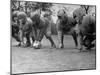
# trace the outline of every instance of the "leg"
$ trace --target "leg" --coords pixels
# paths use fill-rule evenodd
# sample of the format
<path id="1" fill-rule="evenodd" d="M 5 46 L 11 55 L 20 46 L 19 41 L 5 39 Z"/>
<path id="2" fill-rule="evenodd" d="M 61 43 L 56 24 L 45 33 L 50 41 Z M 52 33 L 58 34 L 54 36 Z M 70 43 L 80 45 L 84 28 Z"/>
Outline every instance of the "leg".
<path id="1" fill-rule="evenodd" d="M 25 47 L 31 46 L 30 38 L 29 34 L 26 34 L 26 39 L 27 39 Z"/>
<path id="2" fill-rule="evenodd" d="M 24 45 L 23 40 L 23 31 L 21 30 L 19 30 L 19 34 L 20 40 L 19 46 L 20 46 Z"/>
<path id="3" fill-rule="evenodd" d="M 58 35 L 59 43 L 59 48 L 64 48 L 63 42 L 64 36 L 62 31 L 58 31 Z"/>
<path id="4" fill-rule="evenodd" d="M 94 36 L 90 36 L 86 35 L 86 37 L 84 39 L 84 44 L 87 48 L 85 49 L 90 50 L 91 50 L 92 47 L 94 47 L 93 41 L 96 40 L 92 37 Z"/>
<path id="5" fill-rule="evenodd" d="M 35 40 L 34 36 L 30 37 L 32 38 L 32 42 L 36 41 Z"/>
<path id="6" fill-rule="evenodd" d="M 74 40 L 76 47 L 78 46 L 77 37 L 77 35 L 75 31 L 73 31 L 72 34 L 72 36 Z"/>
<path id="7" fill-rule="evenodd" d="M 40 29 L 38 32 L 37 39 L 36 41 L 42 42 L 41 41 L 43 38 L 45 33 L 45 29 Z"/>
<path id="8" fill-rule="evenodd" d="M 58 19 L 56 23 L 58 36 L 59 46 L 59 48 L 64 48 L 63 39 L 64 39 L 64 35 L 62 27 L 62 25 L 59 19 Z"/>
<path id="9" fill-rule="evenodd" d="M 32 31 L 31 35 L 34 37 L 34 41 L 37 40 L 37 29 L 33 27 L 32 26 Z"/>
<path id="10" fill-rule="evenodd" d="M 16 41 L 20 42 L 20 39 L 18 34 L 19 30 L 18 26 L 16 26 L 12 25 L 12 36 L 15 40 L 16 38 Z"/>
<path id="11" fill-rule="evenodd" d="M 34 33 L 32 32 L 30 32 L 30 37 L 31 47 L 35 41 Z"/>
<path id="12" fill-rule="evenodd" d="M 82 33 L 79 32 L 78 35 L 78 48 L 80 51 L 80 53 L 83 48 L 83 37 Z"/>
<path id="13" fill-rule="evenodd" d="M 12 37 L 18 42 L 20 42 L 20 39 L 17 33 L 15 33 Z"/>
<path id="14" fill-rule="evenodd" d="M 56 48 L 56 46 L 51 36 L 51 32 L 47 32 L 45 35 L 46 37 L 50 42 L 51 43 L 51 47 Z"/>
<path id="15" fill-rule="evenodd" d="M 33 43 L 33 47 L 37 48 L 37 49 L 41 48 L 41 40 L 42 40 L 44 35 L 44 31 L 41 29 L 42 30 L 37 30 L 37 34 L 38 32 L 37 37 L 36 39 L 35 39 Z M 40 47 L 35 47 L 36 42 L 37 43 L 40 43 L 38 44 L 39 46 Z M 33 37 L 33 39 L 34 39 L 34 38 Z"/>
<path id="16" fill-rule="evenodd" d="M 32 27 L 32 31 L 30 35 L 31 36 L 32 44 L 31 46 L 34 46 L 35 41 L 39 40 L 38 39 L 38 35 L 37 30 L 35 27 Z"/>
<path id="17" fill-rule="evenodd" d="M 23 40 L 24 42 L 23 35 L 24 37 L 23 26 L 25 25 L 22 24 L 22 20 L 19 20 L 19 33 L 18 33 L 20 38 L 20 42 L 19 46 L 20 46 L 24 45 L 24 43 Z"/>

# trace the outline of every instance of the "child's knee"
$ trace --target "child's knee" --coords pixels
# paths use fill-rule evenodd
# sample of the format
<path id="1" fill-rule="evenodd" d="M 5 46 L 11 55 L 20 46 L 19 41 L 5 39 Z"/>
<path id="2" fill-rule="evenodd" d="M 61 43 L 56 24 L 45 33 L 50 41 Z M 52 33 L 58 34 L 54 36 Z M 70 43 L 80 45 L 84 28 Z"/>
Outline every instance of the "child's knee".
<path id="1" fill-rule="evenodd" d="M 47 39 L 48 38 L 51 37 L 51 32 L 49 30 L 46 34 Z"/>

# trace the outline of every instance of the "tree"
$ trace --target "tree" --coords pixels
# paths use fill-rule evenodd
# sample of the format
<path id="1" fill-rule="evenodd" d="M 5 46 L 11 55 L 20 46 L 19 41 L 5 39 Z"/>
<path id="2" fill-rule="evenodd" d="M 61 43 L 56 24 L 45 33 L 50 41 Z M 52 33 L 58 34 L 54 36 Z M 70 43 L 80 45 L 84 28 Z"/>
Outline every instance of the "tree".
<path id="1" fill-rule="evenodd" d="M 11 1 L 11 5 L 12 11 L 19 10 L 20 2 L 16 1 Z"/>
<path id="2" fill-rule="evenodd" d="M 12 3 L 12 10 L 14 10 L 25 11 L 27 14 L 29 10 L 30 11 L 40 10 L 40 14 L 41 12 L 42 11 L 48 11 L 48 9 L 51 13 L 52 12 L 50 8 L 54 5 L 51 3 L 46 3 L 36 2 L 28 1 L 30 2 L 26 1 L 12 1 L 11 5 Z"/>
<path id="3" fill-rule="evenodd" d="M 81 5 L 81 9 L 82 7 L 85 11 L 87 15 L 88 14 L 90 7 L 89 5 Z"/>

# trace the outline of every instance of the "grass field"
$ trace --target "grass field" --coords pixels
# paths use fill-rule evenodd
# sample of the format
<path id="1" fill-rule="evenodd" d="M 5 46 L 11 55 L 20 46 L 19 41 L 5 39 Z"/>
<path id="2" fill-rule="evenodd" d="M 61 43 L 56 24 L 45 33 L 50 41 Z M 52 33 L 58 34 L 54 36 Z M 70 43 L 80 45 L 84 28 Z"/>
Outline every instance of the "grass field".
<path id="1" fill-rule="evenodd" d="M 44 39 L 42 41 L 42 47 L 41 49 L 27 48 L 22 48 L 16 47 L 14 46 L 18 43 L 13 39 L 12 40 L 12 51 L 11 49 L 12 55 L 11 53 L 12 57 L 12 61 L 10 62 L 12 62 L 11 66 L 12 68 L 12 72 L 13 74 L 18 73 L 31 73 L 40 72 L 57 71 L 72 70 L 89 69 L 94 69 L 96 68 L 96 64 L 95 60 L 96 61 L 95 57 L 96 57 L 94 48 L 92 51 L 83 52 L 79 53 L 79 50 L 75 49 L 75 45 L 73 40 L 71 36 L 67 35 L 69 36 L 66 35 L 64 39 L 64 45 L 65 45 L 64 49 L 59 49 L 58 46 L 58 41 L 57 36 L 53 36 L 53 39 L 57 47 L 58 48 L 54 49 L 50 48 L 50 43 L 47 39 L 46 40 L 44 36 Z"/>

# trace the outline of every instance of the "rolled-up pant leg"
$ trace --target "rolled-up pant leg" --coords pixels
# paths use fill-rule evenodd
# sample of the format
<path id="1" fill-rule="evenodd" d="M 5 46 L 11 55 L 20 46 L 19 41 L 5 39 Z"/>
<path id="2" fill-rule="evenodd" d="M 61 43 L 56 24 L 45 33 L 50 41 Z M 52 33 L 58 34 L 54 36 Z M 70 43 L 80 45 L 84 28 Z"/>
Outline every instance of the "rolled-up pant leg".
<path id="1" fill-rule="evenodd" d="M 59 48 L 63 48 L 64 46 L 63 42 L 64 36 L 62 31 L 58 31 L 58 36 L 59 44 Z"/>

